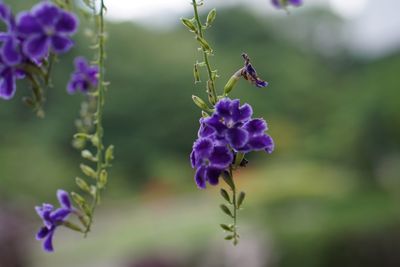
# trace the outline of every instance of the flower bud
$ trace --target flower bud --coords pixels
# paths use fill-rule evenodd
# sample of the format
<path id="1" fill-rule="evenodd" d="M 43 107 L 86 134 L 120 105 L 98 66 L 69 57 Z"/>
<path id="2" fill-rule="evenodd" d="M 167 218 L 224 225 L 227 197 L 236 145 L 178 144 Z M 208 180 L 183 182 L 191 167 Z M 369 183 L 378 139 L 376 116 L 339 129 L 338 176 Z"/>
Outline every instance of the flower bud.
<path id="1" fill-rule="evenodd" d="M 203 49 L 205 51 L 209 53 L 212 53 L 212 50 L 210 46 L 207 41 L 203 38 L 199 36 L 196 37 L 196 38 L 199 42 Z"/>
<path id="2" fill-rule="evenodd" d="M 201 109 L 205 111 L 211 111 L 211 110 L 205 102 L 205 101 L 200 98 L 200 97 L 193 95 L 192 94 L 192 99 L 195 104 Z"/>
<path id="3" fill-rule="evenodd" d="M 211 10 L 208 14 L 206 22 L 206 26 L 209 27 L 211 26 L 214 21 L 216 17 L 216 10 L 215 8 Z"/>
<path id="4" fill-rule="evenodd" d="M 84 164 L 81 164 L 80 167 L 83 173 L 89 177 L 91 177 L 95 179 L 97 178 L 97 173 L 90 167 Z"/>
<path id="5" fill-rule="evenodd" d="M 194 63 L 193 73 L 195 81 L 195 83 L 201 82 L 200 81 L 200 73 L 198 67 L 199 67 L 197 63 L 195 65 Z"/>
<path id="6" fill-rule="evenodd" d="M 191 20 L 190 20 L 186 18 L 181 18 L 181 20 L 182 24 L 186 26 L 191 32 L 197 32 L 197 28 L 196 27 Z"/>

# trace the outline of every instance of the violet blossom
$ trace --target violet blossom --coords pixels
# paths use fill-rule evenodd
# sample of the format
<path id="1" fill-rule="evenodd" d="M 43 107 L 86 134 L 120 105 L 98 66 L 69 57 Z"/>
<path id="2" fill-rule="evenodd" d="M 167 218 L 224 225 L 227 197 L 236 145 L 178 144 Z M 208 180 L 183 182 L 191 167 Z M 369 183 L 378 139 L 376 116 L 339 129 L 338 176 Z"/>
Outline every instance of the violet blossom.
<path id="1" fill-rule="evenodd" d="M 52 242 L 54 233 L 58 226 L 62 225 L 67 218 L 74 210 L 69 195 L 66 191 L 62 190 L 57 190 L 57 197 L 61 207 L 54 210 L 53 205 L 45 203 L 40 206 L 35 207 L 36 211 L 43 221 L 44 225 L 45 226 L 41 227 L 36 236 L 36 240 L 40 240 L 44 239 L 43 247 L 45 251 L 50 252 L 54 251 Z"/>
<path id="2" fill-rule="evenodd" d="M 88 92 L 89 89 L 97 87 L 98 83 L 98 76 L 99 70 L 98 66 L 94 65 L 93 66 L 89 65 L 86 59 L 82 57 L 77 57 L 74 62 L 75 66 L 75 71 L 71 74 L 71 78 L 67 86 L 67 90 L 70 94 L 74 93 L 79 90 L 84 93 Z"/>

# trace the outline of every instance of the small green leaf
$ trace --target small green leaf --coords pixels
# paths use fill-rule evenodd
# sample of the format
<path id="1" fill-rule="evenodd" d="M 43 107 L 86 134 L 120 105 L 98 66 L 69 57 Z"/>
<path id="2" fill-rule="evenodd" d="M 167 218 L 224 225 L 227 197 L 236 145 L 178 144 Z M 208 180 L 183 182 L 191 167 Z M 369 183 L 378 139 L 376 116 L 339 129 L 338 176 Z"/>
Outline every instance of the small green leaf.
<path id="1" fill-rule="evenodd" d="M 97 175 L 96 171 L 95 171 L 90 167 L 84 164 L 80 164 L 80 167 L 83 173 L 89 177 L 91 177 L 95 179 L 97 179 Z"/>
<path id="2" fill-rule="evenodd" d="M 233 231 L 231 227 L 225 224 L 220 224 L 221 228 L 226 231 L 232 232 Z"/>
<path id="3" fill-rule="evenodd" d="M 230 198 L 228 192 L 224 189 L 221 188 L 220 193 L 221 195 L 227 202 L 231 203 Z"/>
<path id="4" fill-rule="evenodd" d="M 245 194 L 242 190 L 242 192 L 240 192 L 238 197 L 237 204 L 237 208 L 240 208 L 245 198 Z"/>
<path id="5" fill-rule="evenodd" d="M 222 177 L 223 179 L 228 185 L 232 190 L 235 190 L 235 186 L 231 176 L 230 176 L 229 172 L 225 171 L 222 173 Z"/>
<path id="6" fill-rule="evenodd" d="M 75 180 L 76 183 L 79 188 L 84 191 L 88 193 L 90 193 L 90 186 L 82 179 L 78 177 L 76 177 Z"/>
<path id="7" fill-rule="evenodd" d="M 221 203 L 220 207 L 223 212 L 229 216 L 233 218 L 233 216 L 230 210 L 226 205 L 222 204 Z"/>

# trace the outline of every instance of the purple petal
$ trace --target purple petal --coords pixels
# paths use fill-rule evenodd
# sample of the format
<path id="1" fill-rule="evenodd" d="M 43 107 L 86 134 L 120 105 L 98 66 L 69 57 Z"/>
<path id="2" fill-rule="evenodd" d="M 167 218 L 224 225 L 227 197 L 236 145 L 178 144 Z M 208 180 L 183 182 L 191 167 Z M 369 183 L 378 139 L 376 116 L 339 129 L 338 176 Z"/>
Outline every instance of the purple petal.
<path id="1" fill-rule="evenodd" d="M 41 227 L 39 231 L 37 232 L 36 237 L 37 240 L 40 240 L 46 237 L 48 234 L 50 230 L 46 227 Z"/>
<path id="2" fill-rule="evenodd" d="M 250 63 L 246 65 L 246 70 L 247 74 L 251 76 L 252 78 L 256 79 L 257 75 L 257 73 L 253 66 Z"/>
<path id="3" fill-rule="evenodd" d="M 196 170 L 195 177 L 195 181 L 199 189 L 205 189 L 206 187 L 206 183 L 205 174 L 206 168 L 204 167 L 200 167 L 200 168 Z"/>
<path id="4" fill-rule="evenodd" d="M 201 119 L 200 120 L 200 127 L 198 133 L 198 137 L 209 137 L 215 133 L 215 130 L 212 128 L 208 126 L 204 123 L 203 124 L 204 118 L 203 118 Z"/>
<path id="5" fill-rule="evenodd" d="M 222 171 L 220 170 L 222 169 L 214 168 L 207 168 L 206 171 L 206 178 L 211 185 L 217 185 L 219 181 L 219 177 Z"/>
<path id="6" fill-rule="evenodd" d="M 55 228 L 53 227 L 54 228 L 50 230 L 43 244 L 43 247 L 46 252 L 52 252 L 54 251 L 53 247 L 53 243 L 52 241 L 54 233 Z"/>
<path id="7" fill-rule="evenodd" d="M 51 37 L 52 46 L 55 52 L 60 53 L 64 53 L 68 51 L 73 45 L 73 43 L 70 38 L 60 35 L 55 35 Z"/>
<path id="8" fill-rule="evenodd" d="M 222 134 L 227 128 L 221 121 L 221 117 L 219 115 L 215 114 L 210 117 L 204 119 L 204 123 L 208 126 L 214 129 L 218 134 Z"/>
<path id="9" fill-rule="evenodd" d="M 227 168 L 232 162 L 233 158 L 233 155 L 231 151 L 225 146 L 219 146 L 215 147 L 209 159 L 210 161 L 211 166 L 223 169 Z"/>
<path id="10" fill-rule="evenodd" d="M 195 168 L 196 163 L 195 152 L 193 149 L 190 155 L 190 159 L 192 168 Z"/>
<path id="11" fill-rule="evenodd" d="M 12 17 L 12 13 L 11 10 L 8 5 L 4 4 L 5 3 L 0 3 L 0 19 L 7 23 L 10 19 Z"/>
<path id="12" fill-rule="evenodd" d="M 36 4 L 32 9 L 32 13 L 41 25 L 46 26 L 54 26 L 58 19 L 60 15 L 60 9 L 56 6 L 50 2 L 46 1 Z"/>
<path id="13" fill-rule="evenodd" d="M 302 5 L 303 1 L 301 0 L 289 0 L 289 3 L 294 6 L 298 6 Z"/>
<path id="14" fill-rule="evenodd" d="M 0 78 L 0 98 L 7 100 L 11 99 L 14 95 L 16 91 L 15 77 L 11 68 L 6 68 L 6 69 L 2 71 Z"/>
<path id="15" fill-rule="evenodd" d="M 76 57 L 74 60 L 74 62 L 75 68 L 77 72 L 86 72 L 87 68 L 88 70 L 89 65 L 87 61 L 84 57 Z"/>
<path id="16" fill-rule="evenodd" d="M 255 83 L 256 87 L 260 88 L 264 88 L 264 87 L 268 86 L 268 82 L 262 80 L 258 78 L 257 78 Z"/>
<path id="17" fill-rule="evenodd" d="M 245 104 L 240 107 L 233 109 L 233 120 L 236 122 L 244 122 L 250 119 L 253 113 L 253 111 L 250 105 L 249 104 Z"/>
<path id="18" fill-rule="evenodd" d="M 201 160 L 203 158 L 208 158 L 210 155 L 213 149 L 213 144 L 211 139 L 207 138 L 200 138 L 194 143 L 193 150 L 194 150 L 196 154 L 197 160 Z"/>
<path id="19" fill-rule="evenodd" d="M 39 34 L 43 33 L 43 31 L 42 27 L 38 22 L 34 16 L 27 12 L 22 12 L 18 15 L 17 20 L 17 31 L 25 35 L 34 34 Z"/>
<path id="20" fill-rule="evenodd" d="M 226 98 L 222 99 L 217 103 L 215 107 L 216 111 L 216 115 L 217 114 L 222 117 L 226 119 L 230 118 L 231 116 L 231 106 L 232 102 L 229 98 Z"/>
<path id="21" fill-rule="evenodd" d="M 250 136 L 255 135 L 261 134 L 267 130 L 267 125 L 264 119 L 252 119 L 243 126 L 244 129 L 248 132 Z"/>
<path id="22" fill-rule="evenodd" d="M 78 25 L 78 21 L 77 17 L 73 14 L 68 12 L 63 11 L 60 16 L 55 26 L 55 30 L 58 32 L 72 34 L 77 30 Z"/>
<path id="23" fill-rule="evenodd" d="M 50 40 L 47 36 L 43 35 L 36 35 L 36 36 L 29 38 L 24 44 L 23 49 L 25 54 L 29 57 L 35 60 L 39 60 L 45 57 L 48 53 L 50 44 Z"/>
<path id="24" fill-rule="evenodd" d="M 249 140 L 248 144 L 252 149 L 253 150 L 265 150 L 269 153 L 272 153 L 274 144 L 272 138 L 269 136 L 264 134 L 259 136 L 253 137 Z"/>
<path id="25" fill-rule="evenodd" d="M 15 65 L 21 62 L 22 58 L 22 56 L 18 48 L 18 40 L 10 36 L 6 41 L 3 46 L 2 49 L 2 58 L 7 65 Z"/>
<path id="26" fill-rule="evenodd" d="M 233 148 L 236 150 L 240 149 L 242 147 L 247 143 L 248 139 L 248 135 L 247 131 L 244 130 L 239 128 L 232 128 L 227 131 L 227 135 L 226 136 L 228 141 L 232 147 Z"/>
<path id="27" fill-rule="evenodd" d="M 50 218 L 52 222 L 56 222 L 63 221 L 71 212 L 71 210 L 69 209 L 64 208 L 60 208 L 56 210 L 52 212 L 51 211 Z"/>
<path id="28" fill-rule="evenodd" d="M 58 190 L 57 191 L 57 198 L 61 206 L 66 208 L 71 209 L 72 206 L 71 203 L 69 195 L 66 191 L 60 189 Z"/>

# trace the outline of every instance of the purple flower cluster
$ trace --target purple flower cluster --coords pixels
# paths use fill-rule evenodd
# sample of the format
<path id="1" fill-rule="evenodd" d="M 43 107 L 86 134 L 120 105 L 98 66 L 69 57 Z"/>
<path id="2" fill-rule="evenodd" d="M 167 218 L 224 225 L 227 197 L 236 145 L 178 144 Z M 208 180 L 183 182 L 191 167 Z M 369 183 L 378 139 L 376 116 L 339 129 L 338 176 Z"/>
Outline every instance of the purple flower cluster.
<path id="1" fill-rule="evenodd" d="M 74 62 L 75 66 L 75 72 L 71 74 L 71 78 L 69 82 L 67 87 L 67 91 L 72 94 L 79 90 L 84 93 L 88 92 L 89 89 L 97 87 L 98 83 L 98 77 L 99 69 L 97 65 L 92 66 L 88 64 L 88 62 L 85 58 L 81 57 L 77 57 Z"/>
<path id="2" fill-rule="evenodd" d="M 284 8 L 289 5 L 295 6 L 299 6 L 302 5 L 303 1 L 304 0 L 271 0 L 272 4 L 277 8 Z"/>
<path id="3" fill-rule="evenodd" d="M 38 214 L 43 220 L 44 226 L 40 228 L 36 236 L 36 239 L 39 240 L 45 239 L 43 245 L 44 250 L 48 252 L 52 252 L 54 250 L 52 241 L 54 233 L 57 227 L 61 225 L 74 210 L 71 201 L 67 192 L 63 190 L 57 190 L 57 197 L 61 207 L 54 210 L 53 205 L 45 203 L 41 206 L 38 206 L 35 208 Z"/>
<path id="4" fill-rule="evenodd" d="M 36 5 L 29 11 L 24 11 L 18 14 L 16 19 L 8 6 L 0 2 L 0 20 L 5 23 L 8 31 L 0 33 L 0 97 L 7 100 L 13 98 L 16 88 L 16 79 L 22 79 L 26 73 L 21 69 L 21 64 L 28 62 L 40 66 L 45 58 L 52 52 L 58 54 L 67 52 L 73 45 L 71 37 L 76 31 L 78 26 L 78 20 L 75 15 L 60 8 L 48 1 L 43 1 Z"/>
<path id="5" fill-rule="evenodd" d="M 216 104 L 214 113 L 209 117 L 200 119 L 200 128 L 198 134 L 198 138 L 194 143 L 192 152 L 190 156 L 192 167 L 196 169 L 195 180 L 198 187 L 204 190 L 207 181 L 212 185 L 218 184 L 218 179 L 223 171 L 228 170 L 233 161 L 235 153 L 239 152 L 244 153 L 248 153 L 252 151 L 259 151 L 263 150 L 271 154 L 274 149 L 274 144 L 272 138 L 264 132 L 267 130 L 267 124 L 263 119 L 259 118 L 251 119 L 253 112 L 249 104 L 240 105 L 239 99 L 232 100 L 228 98 L 223 98 Z"/>

